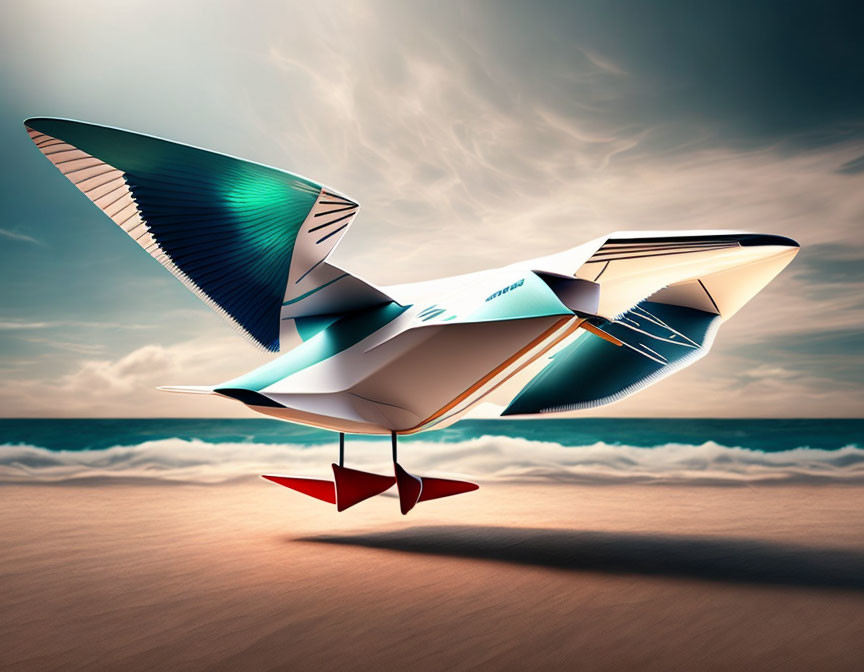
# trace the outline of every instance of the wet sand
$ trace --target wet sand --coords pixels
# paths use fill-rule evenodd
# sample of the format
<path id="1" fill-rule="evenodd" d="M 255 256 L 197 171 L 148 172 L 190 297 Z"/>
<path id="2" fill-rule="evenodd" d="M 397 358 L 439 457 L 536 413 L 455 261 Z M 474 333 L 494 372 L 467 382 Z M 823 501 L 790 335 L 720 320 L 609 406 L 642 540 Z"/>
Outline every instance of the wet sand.
<path id="1" fill-rule="evenodd" d="M 343 513 L 264 481 L 215 486 L 138 484 L 0 487 L 0 668 L 6 670 L 150 669 L 299 670 L 408 669 L 775 670 L 861 670 L 864 659 L 864 488 L 848 486 L 699 487 L 644 485 L 485 485 L 476 493 L 420 505 L 404 519 L 394 498 L 381 496 Z"/>

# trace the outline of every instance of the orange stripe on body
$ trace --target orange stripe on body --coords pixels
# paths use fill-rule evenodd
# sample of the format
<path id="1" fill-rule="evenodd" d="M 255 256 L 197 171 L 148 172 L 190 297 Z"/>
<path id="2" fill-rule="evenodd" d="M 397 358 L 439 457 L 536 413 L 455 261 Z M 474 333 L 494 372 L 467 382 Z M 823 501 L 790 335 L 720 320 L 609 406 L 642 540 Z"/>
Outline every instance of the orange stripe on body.
<path id="1" fill-rule="evenodd" d="M 623 346 L 623 342 L 611 335 L 601 330 L 588 322 L 582 322 L 579 326 L 589 332 L 617 346 Z"/>
<path id="2" fill-rule="evenodd" d="M 487 374 L 474 384 L 426 419 L 409 429 L 396 432 L 401 435 L 416 433 L 422 427 L 438 418 L 459 404 L 522 356 L 541 343 L 557 330 L 573 318 L 565 317 L 557 322 L 528 344 Z M 517 373 L 546 353 L 550 349 L 570 335 L 585 322 L 577 317 L 576 322 L 562 334 L 551 342 L 533 357 L 492 388 L 490 393 Z"/>

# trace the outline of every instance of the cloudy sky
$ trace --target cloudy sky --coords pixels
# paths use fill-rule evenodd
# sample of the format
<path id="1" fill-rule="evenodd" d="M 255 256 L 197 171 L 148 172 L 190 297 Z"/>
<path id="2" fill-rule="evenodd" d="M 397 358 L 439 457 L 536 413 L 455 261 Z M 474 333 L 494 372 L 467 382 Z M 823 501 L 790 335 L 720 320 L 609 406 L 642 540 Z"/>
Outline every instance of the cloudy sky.
<path id="1" fill-rule="evenodd" d="M 611 230 L 726 228 L 775 233 L 798 239 L 803 251 L 785 272 L 723 328 L 709 357 L 648 391 L 593 414 L 629 416 L 862 416 L 864 409 L 864 53 L 861 38 L 862 12 L 849 2 L 727 2 L 357 2 L 335 3 L 93 0 L 70 2 L 32 0 L 0 8 L 0 175 L 0 413 L 5 416 L 211 416 L 244 414 L 236 402 L 156 393 L 157 384 L 208 384 L 229 378 L 269 359 L 253 349 L 85 199 L 32 147 L 20 121 L 31 115 L 61 116 L 117 126 L 193 144 L 291 170 L 341 190 L 361 202 L 362 211 L 336 253 L 336 261 L 380 285 L 478 270 L 571 247 Z"/>

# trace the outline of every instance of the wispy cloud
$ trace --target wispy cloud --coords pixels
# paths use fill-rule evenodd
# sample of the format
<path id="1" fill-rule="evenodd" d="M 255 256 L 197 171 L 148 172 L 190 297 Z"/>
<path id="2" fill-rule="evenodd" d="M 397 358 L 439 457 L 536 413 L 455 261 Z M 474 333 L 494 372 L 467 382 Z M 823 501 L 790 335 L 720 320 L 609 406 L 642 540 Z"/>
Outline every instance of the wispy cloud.
<path id="1" fill-rule="evenodd" d="M 171 345 L 149 344 L 115 358 L 102 355 L 101 344 L 62 343 L 56 347 L 83 355 L 68 372 L 46 376 L 8 377 L 0 389 L 0 408 L 5 417 L 31 417 L 45 414 L 67 417 L 89 416 L 104 417 L 190 416 L 195 417 L 250 417 L 251 413 L 240 404 L 215 397 L 171 394 L 156 390 L 156 386 L 176 384 L 215 384 L 234 377 L 270 360 L 272 356 L 247 347 L 229 334 L 220 338 L 203 338 Z"/>
<path id="2" fill-rule="evenodd" d="M 10 240 L 32 244 L 41 245 L 42 243 L 34 237 L 18 232 L 2 228 L 0 228 L 0 237 Z"/>
<path id="3" fill-rule="evenodd" d="M 33 330 L 76 328 L 87 329 L 114 329 L 141 330 L 154 329 L 156 325 L 115 322 L 83 321 L 66 320 L 62 321 L 30 321 L 22 319 L 8 319 L 0 320 L 0 331 L 10 331 Z"/>
<path id="4" fill-rule="evenodd" d="M 836 171 L 841 174 L 856 175 L 864 172 L 864 155 L 863 155 L 845 162 Z"/>
<path id="5" fill-rule="evenodd" d="M 57 350 L 92 356 L 104 351 L 106 347 L 100 343 L 85 343 L 43 338 L 26 338 L 27 342 Z"/>
<path id="6" fill-rule="evenodd" d="M 0 321 L 0 331 L 10 331 L 25 330 L 44 329 L 53 326 L 52 323 L 40 321 L 29 321 L 12 319 Z"/>

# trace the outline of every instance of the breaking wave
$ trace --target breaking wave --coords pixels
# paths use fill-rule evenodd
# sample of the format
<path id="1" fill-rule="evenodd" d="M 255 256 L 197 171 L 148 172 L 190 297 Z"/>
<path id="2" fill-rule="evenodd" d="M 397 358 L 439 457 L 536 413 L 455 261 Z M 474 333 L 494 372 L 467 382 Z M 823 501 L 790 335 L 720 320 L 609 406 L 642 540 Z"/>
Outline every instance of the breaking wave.
<path id="1" fill-rule="evenodd" d="M 494 481 L 598 484 L 643 483 L 734 485 L 808 483 L 864 483 L 864 450 L 853 443 L 834 450 L 801 447 L 776 453 L 728 446 L 709 441 L 698 445 L 669 443 L 648 448 L 599 442 L 576 446 L 505 436 L 486 435 L 449 443 L 414 441 L 400 445 L 400 461 L 412 472 L 430 475 L 468 476 L 486 483 Z M 134 481 L 215 484 L 250 478 L 266 472 L 327 477 L 336 452 L 333 443 L 312 445 L 307 444 L 240 442 L 229 443 L 169 438 L 95 450 L 52 450 L 28 444 L 7 444 L 0 446 L 0 480 L 2 484 L 99 482 L 116 483 Z M 345 465 L 385 473 L 391 469 L 389 440 L 349 442 Z"/>

